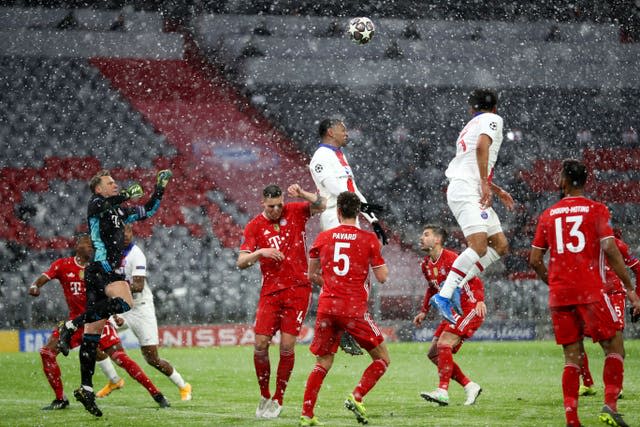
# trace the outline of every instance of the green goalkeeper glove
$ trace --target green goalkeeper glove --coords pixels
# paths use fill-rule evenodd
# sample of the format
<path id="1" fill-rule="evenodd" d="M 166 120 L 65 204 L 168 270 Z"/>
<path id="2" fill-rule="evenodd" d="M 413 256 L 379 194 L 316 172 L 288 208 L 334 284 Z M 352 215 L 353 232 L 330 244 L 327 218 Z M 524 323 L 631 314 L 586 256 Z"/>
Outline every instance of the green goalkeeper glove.
<path id="1" fill-rule="evenodd" d="M 120 194 L 130 199 L 134 199 L 142 197 L 144 193 L 143 189 L 139 183 L 135 183 L 126 188 L 121 190 Z"/>
<path id="2" fill-rule="evenodd" d="M 157 181 L 156 186 L 162 189 L 165 189 L 168 183 L 172 176 L 172 172 L 171 171 L 167 169 L 168 170 L 162 170 L 157 173 Z"/>

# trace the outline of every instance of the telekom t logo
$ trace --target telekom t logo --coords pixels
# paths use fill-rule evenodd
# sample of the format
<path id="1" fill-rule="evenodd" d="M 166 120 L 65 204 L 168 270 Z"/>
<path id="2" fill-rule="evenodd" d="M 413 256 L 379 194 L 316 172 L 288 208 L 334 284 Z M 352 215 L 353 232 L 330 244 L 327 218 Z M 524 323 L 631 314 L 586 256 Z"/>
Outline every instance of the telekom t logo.
<path id="1" fill-rule="evenodd" d="M 280 249 L 280 244 L 282 241 L 281 237 L 278 235 L 274 236 L 273 236 L 268 239 L 270 246 L 278 250 Z"/>

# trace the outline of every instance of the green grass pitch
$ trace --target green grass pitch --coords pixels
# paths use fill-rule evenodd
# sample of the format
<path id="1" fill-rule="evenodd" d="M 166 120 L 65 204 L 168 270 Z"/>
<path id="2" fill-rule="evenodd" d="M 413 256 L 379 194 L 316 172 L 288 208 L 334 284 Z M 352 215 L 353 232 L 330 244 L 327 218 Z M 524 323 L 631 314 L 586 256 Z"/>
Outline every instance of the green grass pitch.
<path id="1" fill-rule="evenodd" d="M 254 413 L 259 397 L 252 361 L 252 346 L 176 349 L 161 348 L 161 356 L 171 361 L 193 386 L 193 401 L 181 402 L 176 388 L 168 379 L 145 364 L 138 350 L 129 351 L 171 402 L 172 408 L 160 410 L 143 388 L 121 371 L 126 383 L 125 388 L 98 402 L 105 415 L 97 420 L 72 398 L 72 390 L 79 385 L 78 353 L 73 351 L 67 359 L 59 355 L 66 395 L 71 397 L 71 407 L 61 411 L 40 411 L 42 407 L 54 398 L 42 372 L 39 353 L 0 353 L 0 425 L 5 426 L 243 426 L 294 426 L 299 420 L 304 384 L 315 360 L 306 346 L 299 345 L 296 354 L 296 364 L 285 398 L 283 414 L 276 420 L 255 420 Z M 465 408 L 463 390 L 456 382 L 450 385 L 450 406 L 441 408 L 424 401 L 418 394 L 437 387 L 437 370 L 426 357 L 427 343 L 406 343 L 390 344 L 391 364 L 386 374 L 365 400 L 371 426 L 564 426 L 560 379 L 563 366 L 561 349 L 551 341 L 536 342 L 468 342 L 455 358 L 466 374 L 484 388 L 476 405 Z M 343 407 L 343 400 L 352 390 L 370 359 L 366 356 L 353 357 L 340 352 L 323 385 L 316 409 L 316 416 L 328 426 L 356 426 L 355 417 Z M 640 340 L 626 341 L 625 397 L 618 405 L 629 424 L 636 425 L 640 419 Z M 587 426 L 601 425 L 597 418 L 602 402 L 602 352 L 598 346 L 588 342 L 587 347 L 598 393 L 595 397 L 581 398 L 579 408 L 583 424 Z M 97 389 L 106 382 L 98 369 L 94 378 Z M 277 365 L 277 354 L 272 346 L 272 372 Z"/>

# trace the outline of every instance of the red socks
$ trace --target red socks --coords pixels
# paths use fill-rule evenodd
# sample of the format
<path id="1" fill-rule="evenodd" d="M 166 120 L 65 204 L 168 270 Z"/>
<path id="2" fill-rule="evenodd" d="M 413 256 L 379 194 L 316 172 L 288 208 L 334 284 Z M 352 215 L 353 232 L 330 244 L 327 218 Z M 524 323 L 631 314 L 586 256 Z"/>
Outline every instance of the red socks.
<path id="1" fill-rule="evenodd" d="M 57 400 L 62 400 L 64 396 L 61 378 L 61 371 L 56 359 L 56 352 L 46 347 L 41 347 L 40 352 L 44 373 L 55 394 Z"/>
<path id="2" fill-rule="evenodd" d="M 290 351 L 280 352 L 280 357 L 277 372 L 276 389 L 273 397 L 281 406 L 283 402 L 283 398 L 287 385 L 289 379 L 294 366 L 295 358 L 295 354 L 293 350 Z"/>
<path id="3" fill-rule="evenodd" d="M 578 394 L 580 382 L 580 376 L 581 370 L 580 366 L 573 364 L 566 364 L 563 371 L 562 380 L 562 387 L 566 421 L 568 426 L 579 426 L 580 424 L 578 417 Z"/>
<path id="4" fill-rule="evenodd" d="M 160 392 L 136 362 L 132 359 L 122 350 L 117 350 L 112 354 L 111 358 L 129 374 L 134 379 L 142 385 L 150 394 L 152 397 L 160 393 Z"/>
<path id="5" fill-rule="evenodd" d="M 363 398 L 373 387 L 386 371 L 388 366 L 386 362 L 381 359 L 377 359 L 370 364 L 364 372 L 362 377 L 353 392 L 353 395 L 356 401 L 360 402 Z"/>
<path id="6" fill-rule="evenodd" d="M 589 368 L 589 363 L 588 358 L 586 352 L 582 352 L 582 365 L 581 374 L 584 386 L 589 387 L 593 386 L 594 382 L 591 374 Z"/>
<path id="7" fill-rule="evenodd" d="M 321 386 L 327 373 L 326 369 L 317 363 L 309 376 L 305 388 L 302 410 L 302 415 L 312 418 L 314 409 Z"/>
<path id="8" fill-rule="evenodd" d="M 254 349 L 254 364 L 260 390 L 261 396 L 267 398 L 267 399 L 271 398 L 269 387 L 270 379 L 270 366 L 269 353 L 268 349 L 260 351 Z"/>
<path id="9" fill-rule="evenodd" d="M 624 359 L 619 353 L 610 353 L 605 358 L 603 372 L 604 394 L 604 403 L 612 409 L 612 410 L 617 412 L 617 399 L 623 384 L 624 364 L 623 365 Z"/>
<path id="10" fill-rule="evenodd" d="M 448 346 L 443 346 L 437 345 L 438 353 L 438 362 L 439 384 L 439 388 L 447 391 L 454 368 L 454 364 L 453 359 L 452 348 Z"/>

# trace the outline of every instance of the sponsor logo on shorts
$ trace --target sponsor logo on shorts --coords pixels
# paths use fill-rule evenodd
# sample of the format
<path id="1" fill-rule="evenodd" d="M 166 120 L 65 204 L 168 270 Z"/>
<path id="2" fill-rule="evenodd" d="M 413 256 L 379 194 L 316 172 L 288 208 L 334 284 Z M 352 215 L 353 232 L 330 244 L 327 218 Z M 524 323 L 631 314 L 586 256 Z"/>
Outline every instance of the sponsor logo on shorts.
<path id="1" fill-rule="evenodd" d="M 482 211 L 480 215 L 482 219 L 487 220 L 489 216 L 487 212 L 486 211 Z"/>

